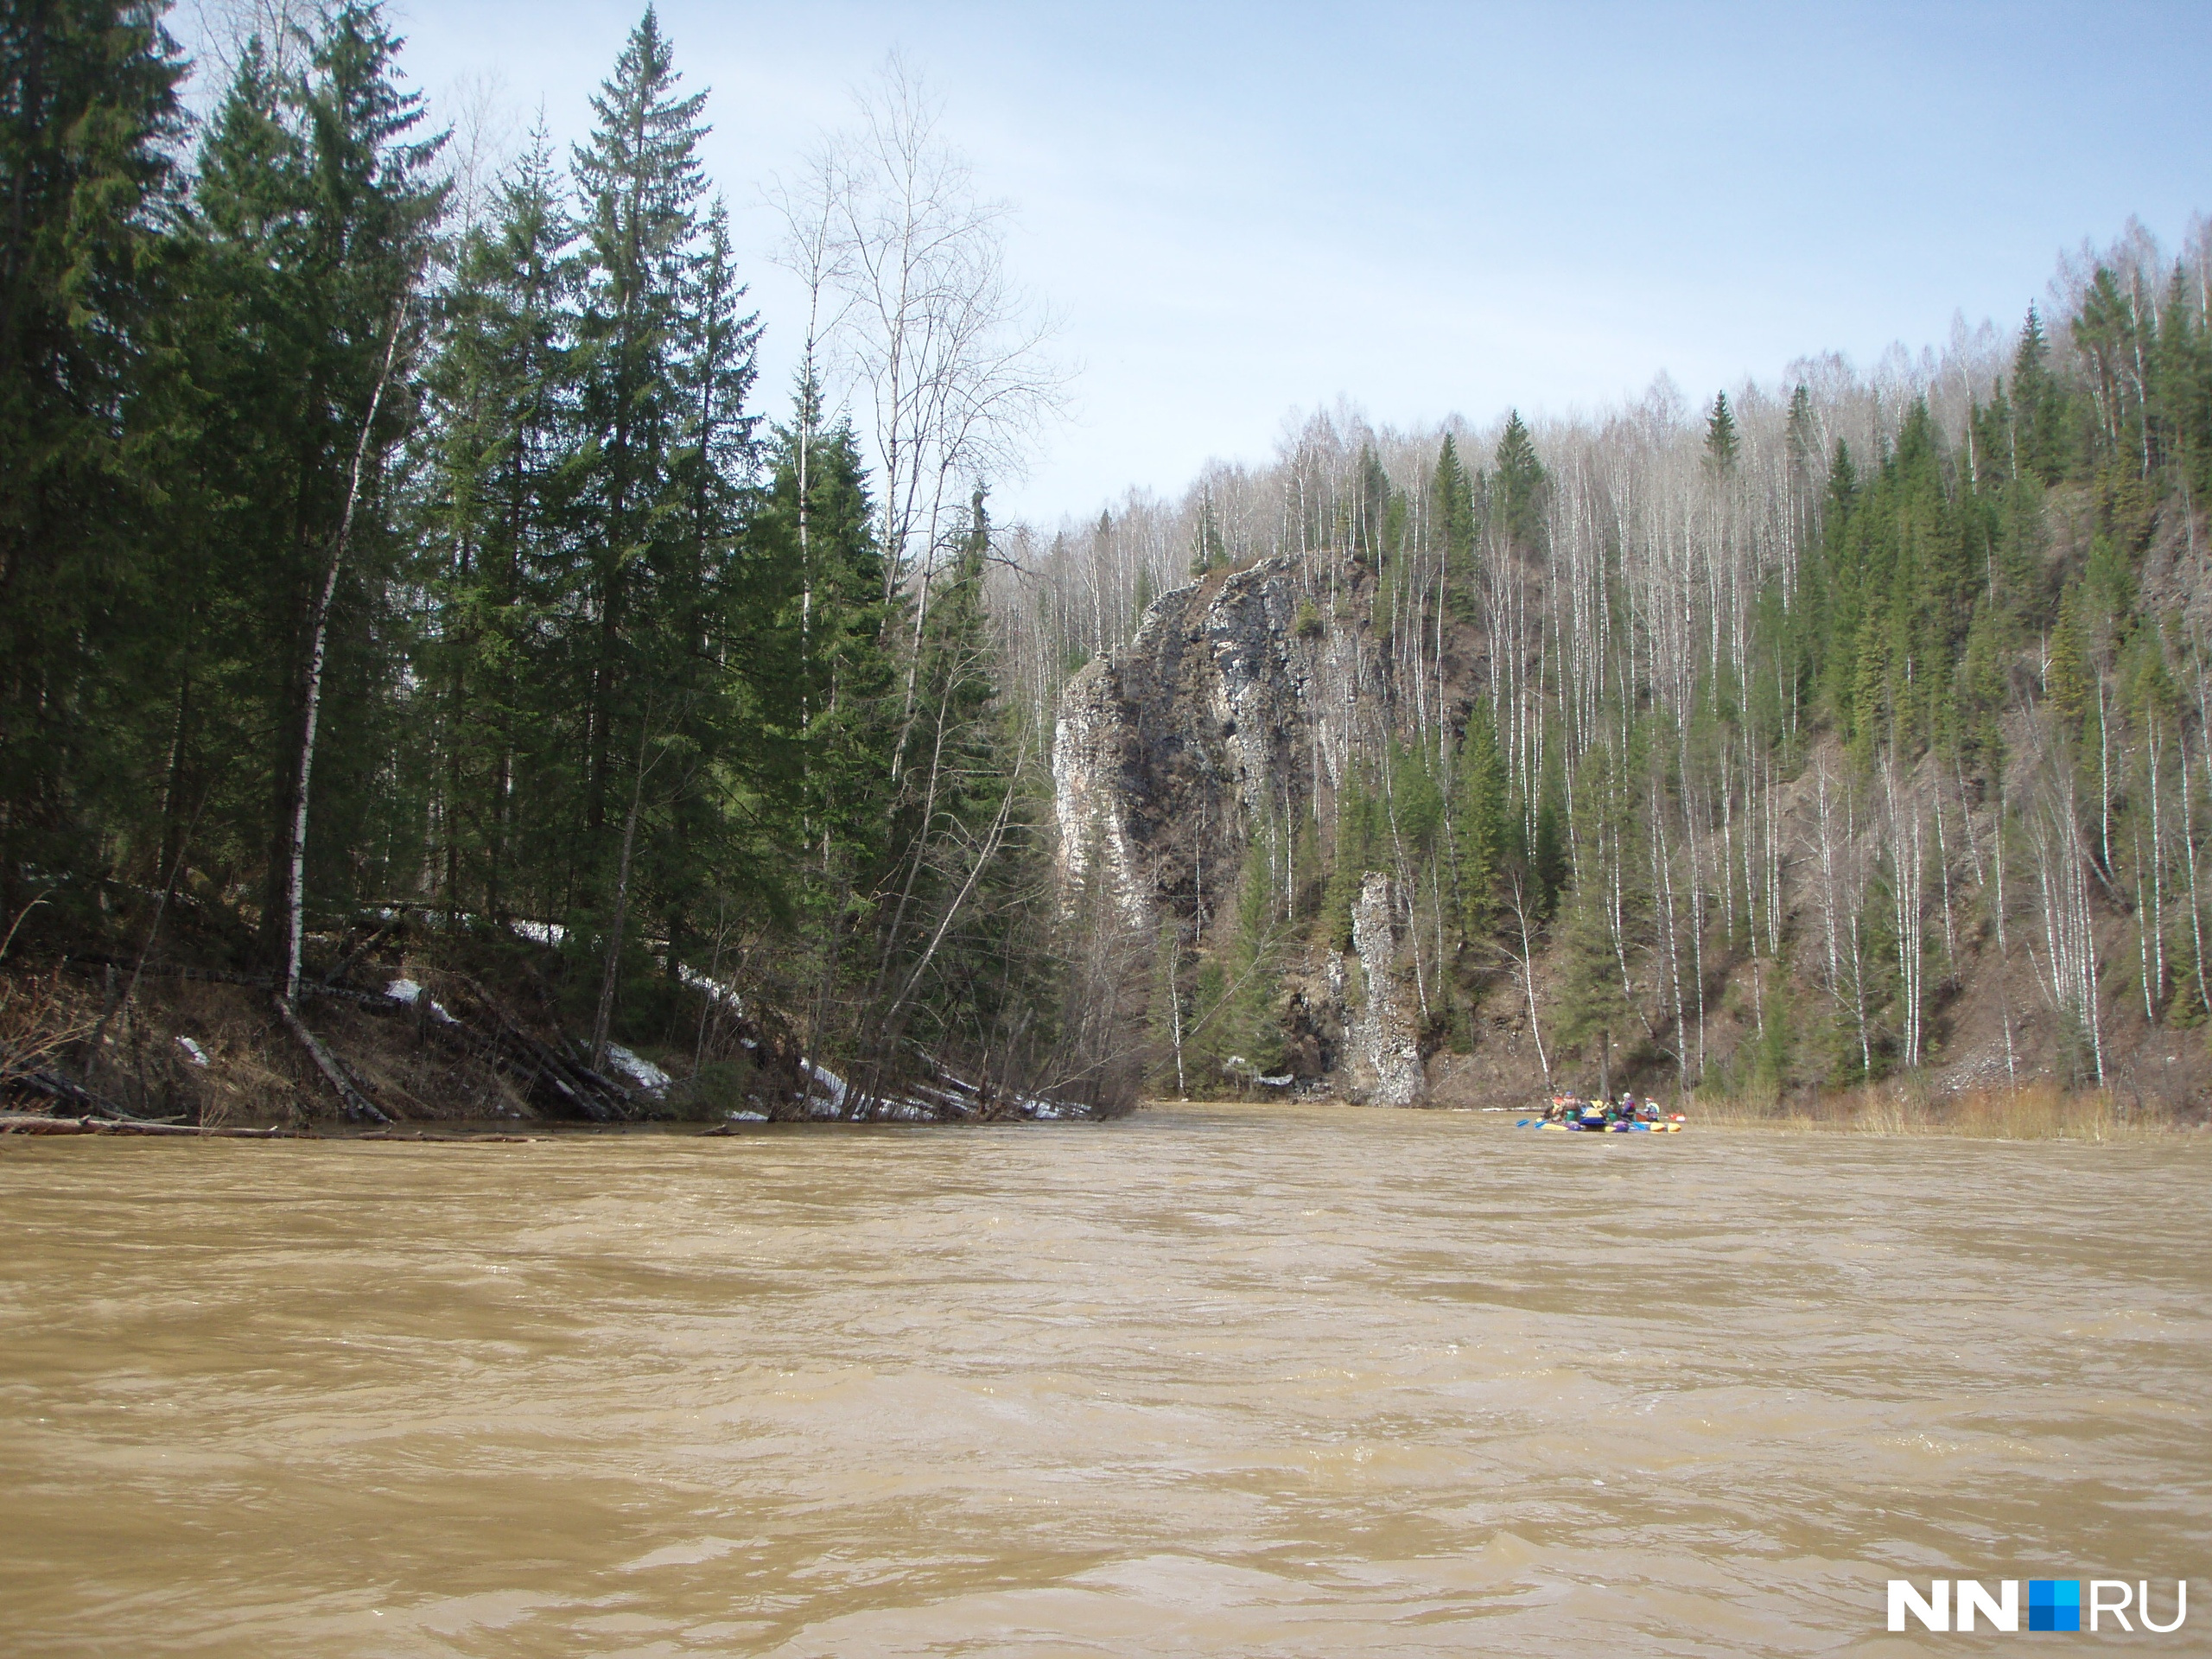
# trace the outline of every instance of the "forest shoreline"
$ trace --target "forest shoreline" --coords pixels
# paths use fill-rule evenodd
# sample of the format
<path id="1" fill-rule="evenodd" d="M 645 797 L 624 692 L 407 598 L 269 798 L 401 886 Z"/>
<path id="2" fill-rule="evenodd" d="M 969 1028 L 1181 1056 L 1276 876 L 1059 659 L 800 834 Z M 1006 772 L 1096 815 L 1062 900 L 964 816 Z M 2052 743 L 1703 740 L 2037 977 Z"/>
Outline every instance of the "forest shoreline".
<path id="1" fill-rule="evenodd" d="M 159 953 L 101 938 L 0 965 L 0 1133 L 209 1135 L 230 1138 L 535 1139 L 562 1131 L 707 1133 L 774 1122 L 918 1123 L 1077 1119 L 1102 1115 L 1075 1102 L 968 1081 L 917 1052 L 897 1089 L 873 1088 L 838 1055 L 810 1058 L 781 1014 L 678 962 L 664 974 L 658 1015 L 599 1054 L 587 1040 L 559 931 L 532 926 L 442 928 L 399 912 L 318 936 L 295 999 L 278 996 L 274 975 L 246 971 L 200 928 Z"/>
<path id="2" fill-rule="evenodd" d="M 1908 1079 L 1812 1093 L 1764 1103 L 1738 1097 L 1700 1097 L 1695 1090 L 1673 1106 L 1685 1113 L 1690 1129 L 1706 1127 L 1884 1138 L 1918 1138 L 2023 1142 L 2062 1141 L 2084 1142 L 2137 1141 L 2212 1133 L 2212 1105 L 2182 1106 L 2152 1098 L 2136 1105 L 2120 1090 L 2069 1089 L 2033 1080 L 2012 1088 L 1977 1088 L 1943 1093 Z M 1511 1116 L 1514 1109 L 1497 1106 L 1379 1107 L 1339 1097 L 1270 1101 L 1159 1097 L 1144 1100 L 1139 1110 L 1226 1106 L 1262 1112 L 1313 1107 L 1363 1112 L 1414 1111 Z"/>

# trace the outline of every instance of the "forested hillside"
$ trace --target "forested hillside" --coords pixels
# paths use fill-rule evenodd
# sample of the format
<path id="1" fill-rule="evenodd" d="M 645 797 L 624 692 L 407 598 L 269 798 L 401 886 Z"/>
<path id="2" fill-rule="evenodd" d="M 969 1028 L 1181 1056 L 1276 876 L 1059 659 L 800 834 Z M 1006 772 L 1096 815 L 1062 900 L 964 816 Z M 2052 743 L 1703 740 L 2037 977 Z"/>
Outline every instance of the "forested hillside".
<path id="1" fill-rule="evenodd" d="M 1482 1077 L 1486 1095 L 1620 1077 L 1761 1096 L 1902 1073 L 1949 1085 L 2050 1077 L 2182 1099 L 2202 1084 L 2204 968 L 2205 834 L 2212 804 L 2204 493 L 2212 485 L 2212 241 L 2202 226 L 2177 259 L 2139 233 L 2066 264 L 2012 340 L 1960 333 L 1945 356 L 1893 354 L 1870 379 L 1829 359 L 1693 407 L 1664 381 L 1637 404 L 1588 421 L 1391 434 L 1345 413 L 1313 418 L 1269 467 L 1215 468 L 1174 505 L 1142 496 L 1030 550 L 1043 580 L 1005 584 L 1010 638 L 1027 696 L 1049 707 L 1070 664 L 1111 653 L 1071 706 L 1062 816 L 1072 867 L 1114 882 L 1159 935 L 1154 1027 L 1190 1088 L 1334 1070 L 1373 988 L 1332 989 L 1368 874 L 1388 875 L 1410 1020 L 1436 1076 Z"/>
<path id="2" fill-rule="evenodd" d="M 0 284 L 0 893 L 12 963 L 108 963 L 93 1041 L 112 1043 L 150 965 L 267 984 L 288 1008 L 365 952 L 397 965 L 465 967 L 535 1004 L 601 1074 L 615 1037 L 741 1074 L 765 1039 L 851 1073 L 856 1105 L 957 1065 L 973 1104 L 1045 1086 L 1092 1105 L 1126 1096 L 1135 1075 L 1071 1047 L 1095 1014 L 1047 896 L 1038 735 L 1001 709 L 982 580 L 993 543 L 982 476 L 1052 392 L 999 272 L 995 226 L 931 133 L 927 100 L 894 78 L 863 143 L 833 147 L 785 204 L 816 308 L 797 386 L 755 385 L 760 320 L 699 150 L 709 114 L 648 9 L 594 99 L 589 137 L 563 155 L 541 136 L 495 180 L 470 179 L 406 82 L 392 26 L 372 3 L 334 5 L 312 31 L 245 41 L 204 123 L 180 112 L 185 63 L 153 3 L 48 0 L 6 11 L 3 175 L 10 205 Z"/>

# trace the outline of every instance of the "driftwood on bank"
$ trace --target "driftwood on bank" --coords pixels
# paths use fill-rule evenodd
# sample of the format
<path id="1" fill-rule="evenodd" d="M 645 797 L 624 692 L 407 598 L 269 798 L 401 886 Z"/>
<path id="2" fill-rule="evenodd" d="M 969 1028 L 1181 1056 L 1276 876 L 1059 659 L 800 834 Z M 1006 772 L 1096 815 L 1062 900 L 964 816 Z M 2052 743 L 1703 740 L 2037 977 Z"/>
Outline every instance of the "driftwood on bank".
<path id="1" fill-rule="evenodd" d="M 317 1067 L 345 1103 L 348 1117 L 389 1126 L 395 1121 L 372 1103 L 346 1074 L 340 1063 L 305 1026 L 289 1003 L 279 995 L 271 998 L 281 1021 L 311 1057 Z"/>
<path id="2" fill-rule="evenodd" d="M 457 975 L 472 996 L 474 1017 L 447 1022 L 433 1018 L 421 1021 L 423 1035 L 472 1058 L 480 1058 L 524 1080 L 524 1091 L 544 1110 L 603 1123 L 627 1121 L 636 1114 L 631 1092 L 590 1066 L 587 1059 L 534 1037 L 477 980 Z M 342 1103 L 348 1120 L 389 1127 L 395 1120 L 374 1103 L 342 1056 L 308 1029 L 296 1007 L 276 995 L 271 976 L 172 963 L 148 963 L 143 970 L 146 975 L 234 985 L 268 992 L 287 1033 L 308 1055 Z M 390 1017 L 407 1010 L 385 995 L 331 983 L 336 973 L 323 980 L 302 979 L 297 1001 L 315 998 L 350 1001 L 370 1014 Z M 64 1106 L 124 1116 L 130 1115 L 95 1096 L 41 1087 L 36 1090 Z M 134 967 L 98 952 L 73 952 L 69 963 L 80 968 Z"/>
<path id="3" fill-rule="evenodd" d="M 137 1120 L 85 1116 L 73 1118 L 22 1113 L 0 1113 L 0 1134 L 129 1135 L 263 1140 L 315 1138 L 307 1130 L 281 1127 L 257 1128 L 199 1126 Z"/>
<path id="4" fill-rule="evenodd" d="M 52 1070 L 40 1069 L 18 1073 L 7 1078 L 8 1086 L 39 1095 L 79 1109 L 79 1112 L 128 1122 L 145 1121 L 75 1080 Z"/>
<path id="5" fill-rule="evenodd" d="M 474 1001 L 494 1024 L 498 1049 L 531 1074 L 534 1080 L 550 1084 L 567 1105 L 596 1122 L 619 1122 L 631 1116 L 631 1102 L 626 1092 L 586 1065 L 570 1059 L 531 1035 L 508 1014 L 489 991 L 474 978 L 462 978 Z"/>

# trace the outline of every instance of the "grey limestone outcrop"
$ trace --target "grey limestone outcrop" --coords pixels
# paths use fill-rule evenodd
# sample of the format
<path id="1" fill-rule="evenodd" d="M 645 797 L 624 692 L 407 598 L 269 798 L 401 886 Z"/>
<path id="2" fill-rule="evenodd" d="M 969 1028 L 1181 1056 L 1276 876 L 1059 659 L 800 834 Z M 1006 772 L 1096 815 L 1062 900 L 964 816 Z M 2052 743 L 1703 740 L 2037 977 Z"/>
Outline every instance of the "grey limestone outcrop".
<path id="1" fill-rule="evenodd" d="M 1349 1023 L 1344 1085 L 1347 1095 L 1370 1105 L 1402 1107 L 1421 1104 L 1427 1095 L 1414 1000 L 1406 982 L 1391 877 L 1382 873 L 1369 873 L 1353 909 L 1353 950 L 1363 984 Z"/>
<path id="2" fill-rule="evenodd" d="M 1248 843 L 1258 825 L 1298 825 L 1311 810 L 1329 819 L 1356 731 L 1381 719 L 1376 645 L 1363 622 L 1343 620 L 1363 607 L 1339 606 L 1299 556 L 1287 554 L 1175 590 L 1154 601 L 1128 645 L 1083 668 L 1065 688 L 1058 716 L 1052 762 L 1061 870 L 1068 888 L 1103 880 L 1133 924 L 1151 925 L 1166 912 L 1205 926 L 1231 908 Z M 1317 963 L 1300 1008 L 1302 1030 L 1337 1033 L 1359 1075 L 1343 1083 L 1378 1103 L 1410 1104 L 1421 1098 L 1417 1025 L 1402 1007 L 1390 883 L 1376 875 L 1363 893 L 1356 942 L 1362 1000 L 1356 1012 L 1333 987 L 1344 976 Z M 1308 1071 L 1329 1064 L 1338 1044 L 1309 1046 Z"/>

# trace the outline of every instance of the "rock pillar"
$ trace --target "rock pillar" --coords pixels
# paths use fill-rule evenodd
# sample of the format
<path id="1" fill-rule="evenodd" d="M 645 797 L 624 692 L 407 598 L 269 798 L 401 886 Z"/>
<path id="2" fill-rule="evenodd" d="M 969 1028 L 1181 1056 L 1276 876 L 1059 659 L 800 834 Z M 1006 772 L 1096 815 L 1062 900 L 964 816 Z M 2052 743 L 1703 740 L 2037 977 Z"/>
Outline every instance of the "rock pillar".
<path id="1" fill-rule="evenodd" d="M 1348 1022 L 1346 1064 L 1349 1096 L 1370 1105 L 1401 1107 L 1419 1105 L 1426 1099 L 1426 1080 L 1419 1051 L 1417 1012 L 1402 970 L 1392 879 L 1383 873 L 1368 873 L 1353 910 L 1353 944 L 1363 981 L 1362 1001 Z"/>

